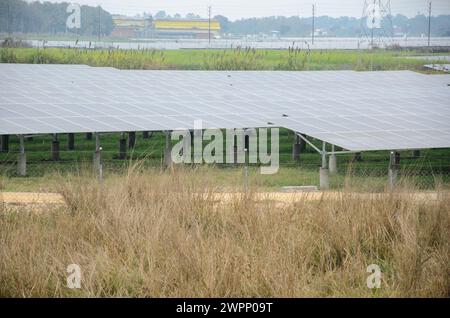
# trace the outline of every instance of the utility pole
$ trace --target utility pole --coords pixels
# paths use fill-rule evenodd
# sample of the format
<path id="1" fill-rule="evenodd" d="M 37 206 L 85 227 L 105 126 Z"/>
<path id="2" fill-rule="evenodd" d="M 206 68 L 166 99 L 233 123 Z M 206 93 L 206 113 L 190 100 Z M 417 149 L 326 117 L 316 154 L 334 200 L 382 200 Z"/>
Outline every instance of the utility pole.
<path id="1" fill-rule="evenodd" d="M 101 36 L 101 7 L 99 4 L 98 9 L 98 42 L 100 42 Z"/>
<path id="2" fill-rule="evenodd" d="M 372 15 L 372 19 L 371 36 L 371 47 L 373 50 L 374 44 L 374 37 L 375 19 L 376 19 L 375 16 L 376 8 L 375 10 L 376 4 L 376 0 L 373 0 Z"/>
<path id="3" fill-rule="evenodd" d="M 7 3 L 7 29 L 9 37 L 11 37 L 10 19 L 10 0 L 8 0 Z"/>
<path id="4" fill-rule="evenodd" d="M 428 22 L 428 48 L 430 45 L 431 28 L 431 17 L 432 7 L 432 3 L 430 0 L 429 4 L 428 13 L 429 13 Z"/>
<path id="5" fill-rule="evenodd" d="M 208 35 L 209 45 L 211 41 L 211 6 L 208 6 Z"/>
<path id="6" fill-rule="evenodd" d="M 315 28 L 315 6 L 313 3 L 312 8 L 312 44 L 314 44 Z"/>

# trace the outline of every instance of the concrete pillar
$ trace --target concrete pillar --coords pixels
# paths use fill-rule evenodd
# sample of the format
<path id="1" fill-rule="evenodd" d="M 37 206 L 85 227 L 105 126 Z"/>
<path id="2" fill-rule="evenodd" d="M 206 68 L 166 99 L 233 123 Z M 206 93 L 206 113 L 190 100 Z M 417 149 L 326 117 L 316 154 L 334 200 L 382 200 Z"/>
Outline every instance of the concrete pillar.
<path id="1" fill-rule="evenodd" d="M 69 151 L 71 151 L 75 150 L 75 134 L 71 133 L 69 133 L 68 135 L 67 133 L 68 142 L 67 147 Z"/>
<path id="2" fill-rule="evenodd" d="M 233 137 L 232 148 L 226 150 L 232 152 L 233 157 L 233 164 L 245 163 L 246 157 L 245 148 L 246 150 L 246 133 L 245 131 L 242 135 L 237 129 L 236 132 L 234 136 Z"/>
<path id="3" fill-rule="evenodd" d="M 172 161 L 171 151 L 172 152 L 171 136 L 170 132 L 165 132 L 165 139 L 164 158 L 164 166 L 167 168 L 171 167 L 173 162 Z"/>
<path id="4" fill-rule="evenodd" d="M 306 146 L 306 142 L 300 137 L 296 134 L 294 136 L 294 140 L 292 152 L 292 159 L 295 161 L 299 161 L 301 152 L 305 150 Z"/>
<path id="5" fill-rule="evenodd" d="M 0 152 L 9 152 L 9 135 L 2 135 L 1 138 L 1 143 Z"/>
<path id="6" fill-rule="evenodd" d="M 294 143 L 293 145 L 292 154 L 292 160 L 297 161 L 301 160 L 300 159 L 301 149 L 301 144 Z"/>
<path id="7" fill-rule="evenodd" d="M 60 151 L 59 142 L 57 134 L 54 134 L 51 146 L 51 157 L 53 161 L 59 161 L 60 159 Z"/>
<path id="8" fill-rule="evenodd" d="M 119 145 L 119 159 L 122 160 L 126 159 L 127 147 L 127 141 L 124 133 L 122 133 L 120 134 Z"/>
<path id="9" fill-rule="evenodd" d="M 235 144 L 233 147 L 233 164 L 237 164 L 238 162 L 238 146 Z"/>
<path id="10" fill-rule="evenodd" d="M 336 154 L 332 153 L 333 154 L 329 155 L 329 173 L 332 174 L 336 174 L 337 172 L 337 158 Z M 335 152 L 335 147 L 336 146 L 332 145 L 332 152 Z"/>
<path id="11" fill-rule="evenodd" d="M 326 144 L 327 143 L 323 142 L 322 151 L 321 156 L 322 154 L 322 166 L 320 167 L 319 176 L 320 179 L 319 184 L 320 190 L 328 190 L 329 188 L 329 171 L 327 167 L 327 159 Z"/>
<path id="12" fill-rule="evenodd" d="M 136 132 L 130 132 L 128 133 L 129 137 L 129 149 L 131 149 L 135 148 L 136 142 Z"/>
<path id="13" fill-rule="evenodd" d="M 99 177 L 101 178 L 103 174 L 102 168 L 102 164 L 101 157 L 102 148 L 100 144 L 100 137 L 99 133 L 95 133 L 95 150 L 93 164 L 94 162 L 94 171 L 98 173 Z"/>
<path id="14" fill-rule="evenodd" d="M 26 156 L 24 142 L 24 137 L 25 136 L 21 135 L 19 137 L 19 153 L 18 157 L 17 174 L 20 176 L 26 176 Z"/>
<path id="15" fill-rule="evenodd" d="M 390 156 L 390 160 L 388 174 L 388 184 L 390 189 L 391 189 L 395 188 L 396 184 L 397 184 L 398 174 L 400 163 L 400 156 L 399 152 L 391 151 Z"/>
<path id="16" fill-rule="evenodd" d="M 144 131 L 142 134 L 143 139 L 150 139 L 152 135 L 149 131 Z"/>
<path id="17" fill-rule="evenodd" d="M 193 158 L 193 162 L 196 163 L 203 163 L 203 146 L 202 139 L 203 131 L 199 129 L 195 130 L 194 129 L 192 133 L 193 137 L 192 140 L 194 153 Z"/>
<path id="18" fill-rule="evenodd" d="M 86 138 L 85 136 L 86 140 L 92 140 L 93 138 L 93 134 L 91 133 L 86 133 Z"/>
<path id="19" fill-rule="evenodd" d="M 361 162 L 363 160 L 362 157 L 362 153 L 360 152 L 356 153 L 353 156 L 352 161 L 355 162 Z"/>
<path id="20" fill-rule="evenodd" d="M 320 171 L 320 182 L 319 186 L 320 190 L 328 190 L 329 188 L 329 172 L 328 168 L 322 168 L 321 166 Z"/>

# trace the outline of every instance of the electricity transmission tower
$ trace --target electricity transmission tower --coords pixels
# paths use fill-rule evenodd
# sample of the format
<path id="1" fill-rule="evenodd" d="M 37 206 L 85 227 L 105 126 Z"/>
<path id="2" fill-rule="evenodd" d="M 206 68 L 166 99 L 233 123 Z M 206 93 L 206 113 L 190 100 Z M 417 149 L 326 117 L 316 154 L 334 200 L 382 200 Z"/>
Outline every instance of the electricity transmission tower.
<path id="1" fill-rule="evenodd" d="M 369 42 L 371 49 L 383 43 L 387 43 L 392 42 L 393 36 L 393 28 L 391 10 L 390 0 L 365 0 L 362 14 L 361 25 L 362 33 Z"/>
<path id="2" fill-rule="evenodd" d="M 428 8 L 428 46 L 430 46 L 431 29 L 431 17 L 432 7 L 432 3 L 430 0 Z"/>

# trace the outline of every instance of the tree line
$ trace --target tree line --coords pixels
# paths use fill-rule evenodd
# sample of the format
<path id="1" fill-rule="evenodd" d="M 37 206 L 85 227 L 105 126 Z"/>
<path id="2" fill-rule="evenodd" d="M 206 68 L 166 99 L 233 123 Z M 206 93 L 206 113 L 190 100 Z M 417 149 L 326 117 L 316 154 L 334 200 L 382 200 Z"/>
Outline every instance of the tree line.
<path id="1" fill-rule="evenodd" d="M 100 7 L 81 6 L 81 28 L 77 30 L 69 30 L 66 26 L 66 21 L 69 14 L 66 10 L 69 3 L 31 2 L 20 0 L 0 0 L 0 33 L 22 33 L 51 34 L 76 33 L 80 35 L 91 36 L 98 35 L 100 25 L 100 35 L 110 35 L 114 27 L 111 14 Z M 283 37 L 301 37 L 310 36 L 312 29 L 312 18 L 275 16 L 260 18 L 249 18 L 231 21 L 225 16 L 218 15 L 213 17 L 221 23 L 222 33 L 237 36 L 252 34 L 278 34 Z M 362 18 L 346 17 L 335 18 L 327 16 L 319 16 L 315 18 L 315 30 L 319 30 L 319 35 L 341 37 L 353 37 L 362 35 L 368 31 L 364 26 L 366 21 Z M 382 20 L 383 32 L 388 35 L 392 34 L 412 36 L 419 36 L 428 34 L 428 17 L 424 15 L 418 15 L 411 18 L 399 14 Z M 431 36 L 450 36 L 450 15 L 432 16 L 431 27 Z M 153 15 L 153 19 L 170 18 L 182 18 L 180 14 L 169 16 L 162 10 Z M 184 18 L 193 19 L 200 18 L 197 14 L 189 14 Z M 147 13 L 142 16 L 149 18 L 151 14 Z M 375 31 L 376 34 L 382 31 Z"/>
<path id="2" fill-rule="evenodd" d="M 109 35 L 113 29 L 113 23 L 111 14 L 100 7 L 81 6 L 81 29 L 68 29 L 66 25 L 67 18 L 71 14 L 66 12 L 69 3 L 32 2 L 28 2 L 20 0 L 0 0 L 0 32 L 5 33 L 24 33 L 51 34 L 76 33 L 80 35 L 95 36 L 99 34 L 99 25 L 101 35 Z"/>
<path id="3" fill-rule="evenodd" d="M 276 16 L 260 18 L 251 18 L 232 21 L 221 15 L 213 17 L 221 22 L 222 33 L 229 33 L 234 35 L 257 34 L 271 34 L 274 30 L 284 37 L 298 37 L 310 36 L 312 29 L 312 17 L 306 18 L 295 16 L 290 17 Z M 327 36 L 346 37 L 353 37 L 361 35 L 368 32 L 365 19 L 350 17 L 343 17 L 335 18 L 327 16 L 319 16 L 314 19 L 315 30 L 319 29 L 325 31 Z M 403 15 L 396 15 L 382 20 L 382 30 L 375 31 L 375 33 L 384 32 L 387 34 L 391 34 L 413 36 L 419 36 L 428 34 L 428 18 L 424 15 L 420 15 L 410 18 Z M 431 20 L 431 36 L 450 36 L 450 15 L 441 15 L 439 16 L 433 16 Z"/>

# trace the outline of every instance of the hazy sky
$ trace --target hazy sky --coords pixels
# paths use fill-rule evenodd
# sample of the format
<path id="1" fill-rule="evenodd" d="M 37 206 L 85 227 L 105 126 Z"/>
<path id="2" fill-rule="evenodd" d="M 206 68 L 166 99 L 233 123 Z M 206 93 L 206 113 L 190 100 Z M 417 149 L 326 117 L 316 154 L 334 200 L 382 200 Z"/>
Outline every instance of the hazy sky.
<path id="1" fill-rule="evenodd" d="M 297 15 L 304 16 L 311 16 L 312 4 L 315 3 L 316 7 L 317 15 L 327 15 L 335 17 L 342 16 L 346 16 L 361 17 L 364 3 L 364 0 L 274 0 L 125 0 L 74 0 L 72 1 L 81 4 L 100 5 L 108 11 L 114 14 L 121 14 L 134 15 L 139 13 L 148 12 L 153 14 L 160 10 L 164 10 L 169 14 L 179 13 L 184 15 L 191 12 L 205 17 L 207 16 L 207 7 L 212 5 L 212 14 L 215 15 L 221 14 L 233 20 L 243 18 L 280 15 L 289 16 Z M 392 14 L 400 13 L 409 16 L 413 16 L 419 13 L 428 13 L 428 0 L 391 0 L 391 6 Z M 433 15 L 446 14 L 450 14 L 450 0 L 432 0 Z M 63 2 L 63 0 L 50 0 L 54 2 Z M 72 2 L 69 0 L 65 0 L 65 2 Z M 384 3 L 388 0 L 382 0 Z"/>

